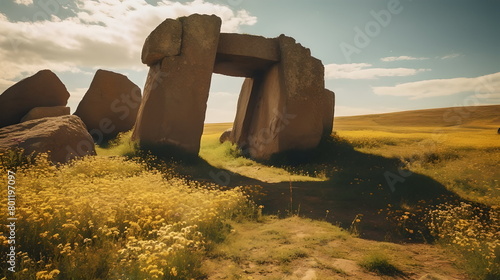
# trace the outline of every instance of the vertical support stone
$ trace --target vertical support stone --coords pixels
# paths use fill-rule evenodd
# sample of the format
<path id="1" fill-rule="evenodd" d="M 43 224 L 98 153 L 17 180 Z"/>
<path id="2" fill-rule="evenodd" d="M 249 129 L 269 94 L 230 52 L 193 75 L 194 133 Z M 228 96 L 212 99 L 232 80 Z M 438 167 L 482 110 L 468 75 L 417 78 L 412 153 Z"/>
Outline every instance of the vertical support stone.
<path id="1" fill-rule="evenodd" d="M 311 56 L 310 50 L 295 42 L 293 38 L 282 35 L 278 37 L 281 52 L 280 73 L 280 79 L 282 86 L 282 94 L 285 101 L 281 113 L 288 121 L 280 132 L 279 137 L 279 151 L 312 149 L 317 146 L 324 135 L 331 133 L 331 126 L 328 122 L 328 119 L 333 125 L 333 95 L 327 94 L 324 87 L 324 67 L 321 61 Z"/>
<path id="2" fill-rule="evenodd" d="M 217 16 L 200 15 L 197 14 L 177 19 L 182 23 L 182 42 L 180 55 L 164 57 L 160 63 L 152 65 L 149 71 L 142 102 L 133 134 L 133 139 L 138 141 L 140 146 L 158 148 L 173 146 L 191 154 L 198 155 L 205 116 L 206 106 L 217 49 L 220 31 L 221 21 Z"/>
<path id="3" fill-rule="evenodd" d="M 280 51 L 280 61 L 263 73 L 255 75 L 252 79 L 246 79 L 241 90 L 236 119 L 233 126 L 232 139 L 246 154 L 253 158 L 264 160 L 268 159 L 274 154 L 291 150 L 306 150 L 316 147 L 323 136 L 331 134 L 333 123 L 334 93 L 324 88 L 324 68 L 321 61 L 311 56 L 310 51 L 299 44 L 292 38 L 282 35 L 278 39 Z"/>
<path id="4" fill-rule="evenodd" d="M 233 127 L 231 131 L 230 140 L 231 142 L 240 144 L 240 148 L 245 141 L 246 143 L 247 135 L 247 129 L 244 123 L 248 123 L 251 120 L 252 110 L 249 106 L 251 95 L 252 97 L 252 91 L 254 80 L 251 78 L 246 78 L 243 83 L 240 92 L 238 100 L 236 114 L 235 119 L 233 123 Z"/>
<path id="5" fill-rule="evenodd" d="M 280 151 L 278 139 L 282 131 L 283 127 L 288 120 L 282 118 L 282 110 L 284 102 L 279 74 L 279 64 L 275 64 L 265 73 L 254 78 L 254 85 L 248 108 L 251 112 L 246 121 L 248 123 L 245 127 L 246 131 L 244 150 L 250 157 L 257 159 L 267 159 L 273 154 Z"/>
<path id="6" fill-rule="evenodd" d="M 321 107 L 325 110 L 323 114 L 323 137 L 326 137 L 331 135 L 333 130 L 333 126 L 335 102 L 335 93 L 325 88 L 325 96 L 323 97 L 325 101 L 325 104 Z"/>

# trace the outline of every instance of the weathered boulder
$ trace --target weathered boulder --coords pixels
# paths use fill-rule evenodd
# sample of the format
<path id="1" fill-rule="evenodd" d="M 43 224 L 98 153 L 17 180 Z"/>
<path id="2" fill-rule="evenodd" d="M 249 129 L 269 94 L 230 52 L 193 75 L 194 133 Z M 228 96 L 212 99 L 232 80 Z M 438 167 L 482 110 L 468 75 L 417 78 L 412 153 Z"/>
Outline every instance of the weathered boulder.
<path id="1" fill-rule="evenodd" d="M 13 125 L 0 128 L 0 150 L 5 150 L 19 148 L 23 148 L 25 155 L 43 153 L 48 153 L 51 161 L 55 163 L 65 163 L 77 157 L 82 157 L 88 155 L 95 155 L 95 149 L 93 140 L 82 121 L 77 116 L 67 115 L 69 116 L 52 117 L 37 119 Z"/>
<path id="2" fill-rule="evenodd" d="M 166 56 L 161 62 L 151 66 L 145 86 L 143 100 L 138 115 L 132 138 L 138 141 L 141 147 L 174 146 L 188 153 L 197 155 L 200 147 L 200 141 L 203 129 L 208 96 L 220 32 L 221 19 L 215 16 L 201 15 L 195 15 L 179 18 L 183 28 L 181 53 L 176 56 Z"/>
<path id="3" fill-rule="evenodd" d="M 141 101 L 141 91 L 139 87 L 132 82 L 124 75 L 104 70 L 98 70 L 95 75 L 88 90 L 79 104 L 74 115 L 79 116 L 85 124 L 89 132 L 97 143 L 101 143 L 104 141 L 114 138 L 118 133 L 127 131 L 133 128 L 137 115 Z"/>
<path id="4" fill-rule="evenodd" d="M 142 63 L 146 64 L 150 66 L 159 62 L 165 57 L 179 55 L 181 51 L 182 31 L 182 24 L 180 20 L 167 19 L 157 26 L 146 39 L 142 51 L 141 57 Z"/>
<path id="5" fill-rule="evenodd" d="M 225 141 L 230 141 L 231 139 L 232 128 L 228 128 L 230 129 L 225 130 L 221 135 L 219 138 L 219 142 L 222 143 L 227 142 Z"/>
<path id="6" fill-rule="evenodd" d="M 0 127 L 4 127 L 10 125 L 19 123 L 23 117 L 32 109 L 37 107 L 65 106 L 70 95 L 65 86 L 55 74 L 49 70 L 41 70 L 35 74 L 18 82 L 3 92 L 0 96 Z"/>
<path id="7" fill-rule="evenodd" d="M 65 106 L 54 106 L 52 107 L 36 107 L 30 110 L 21 120 L 21 122 L 22 122 L 48 117 L 54 117 L 58 116 L 69 115 L 70 113 L 70 108 Z"/>

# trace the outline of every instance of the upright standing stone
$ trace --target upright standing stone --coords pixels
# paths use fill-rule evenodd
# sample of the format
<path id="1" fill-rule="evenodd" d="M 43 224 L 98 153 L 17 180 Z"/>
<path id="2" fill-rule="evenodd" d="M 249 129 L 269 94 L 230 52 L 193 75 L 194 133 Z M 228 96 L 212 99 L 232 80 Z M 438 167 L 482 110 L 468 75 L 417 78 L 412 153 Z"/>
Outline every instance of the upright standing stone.
<path id="1" fill-rule="evenodd" d="M 177 19 L 182 23 L 182 42 L 181 53 L 176 56 L 167 56 L 159 63 L 151 65 L 144 91 L 144 95 L 133 134 L 133 139 L 138 141 L 141 147 L 154 147 L 175 146 L 191 154 L 198 155 L 201 137 L 203 130 L 207 102 L 220 32 L 221 20 L 217 16 L 200 15 L 197 14 Z"/>
<path id="2" fill-rule="evenodd" d="M 285 123 L 280 134 L 279 145 L 282 151 L 293 149 L 308 149 L 316 147 L 324 134 L 329 134 L 332 132 L 324 125 L 325 113 L 328 112 L 326 118 L 330 118 L 330 110 L 333 111 L 333 96 L 326 93 L 324 85 L 324 67 L 321 61 L 311 56 L 310 50 L 295 42 L 293 38 L 282 35 L 278 39 L 280 43 L 281 54 L 280 71 L 283 88 L 283 95 L 286 100 L 281 112 L 285 117 L 294 115 L 294 118 L 289 119 L 289 123 Z"/>
<path id="3" fill-rule="evenodd" d="M 118 133 L 127 131 L 133 128 L 141 102 L 141 91 L 139 87 L 132 82 L 124 75 L 104 70 L 98 70 L 95 75 L 88 90 L 79 104 L 74 114 L 80 117 L 85 124 L 89 132 L 97 143 L 99 143 L 114 138 Z"/>
<path id="4" fill-rule="evenodd" d="M 326 104 L 322 104 L 321 108 L 323 109 L 323 137 L 328 136 L 330 136 L 333 130 L 333 126 L 335 102 L 335 93 L 325 88 L 324 99 Z"/>
<path id="5" fill-rule="evenodd" d="M 65 86 L 57 76 L 51 70 L 41 70 L 35 74 L 18 82 L 3 92 L 0 96 L 0 127 L 6 126 L 19 123 L 23 117 L 32 109 L 37 107 L 65 106 L 70 95 Z"/>

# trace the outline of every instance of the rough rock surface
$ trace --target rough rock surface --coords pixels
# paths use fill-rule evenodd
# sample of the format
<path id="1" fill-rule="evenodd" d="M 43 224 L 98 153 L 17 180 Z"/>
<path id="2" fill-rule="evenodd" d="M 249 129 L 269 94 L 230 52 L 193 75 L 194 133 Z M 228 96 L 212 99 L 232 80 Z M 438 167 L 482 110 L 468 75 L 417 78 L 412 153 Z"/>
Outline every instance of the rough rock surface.
<path id="1" fill-rule="evenodd" d="M 322 104 L 321 108 L 324 110 L 323 115 L 323 137 L 331 135 L 331 134 L 333 130 L 334 121 L 333 123 L 334 118 L 335 98 L 335 93 L 325 88 L 325 93 L 324 99 L 326 103 Z"/>
<path id="2" fill-rule="evenodd" d="M 233 127 L 231 132 L 230 139 L 233 143 L 237 143 L 244 144 L 248 136 L 247 132 L 248 130 L 248 126 L 251 120 L 252 108 L 249 104 L 253 86 L 255 80 L 251 78 L 246 78 L 243 83 L 240 92 L 238 100 L 236 114 L 235 119 L 233 123 Z"/>
<path id="3" fill-rule="evenodd" d="M 181 53 L 177 56 L 166 56 L 161 62 L 151 66 L 144 90 L 143 102 L 139 111 L 132 138 L 139 141 L 140 146 L 145 147 L 168 146 L 174 146 L 188 153 L 198 155 L 201 137 L 203 130 L 206 107 L 219 37 L 221 22 L 220 18 L 215 16 L 199 15 L 195 14 L 188 17 L 178 18 L 183 27 Z"/>
<path id="4" fill-rule="evenodd" d="M 35 74 L 18 82 L 3 92 L 0 96 L 0 127 L 4 127 L 10 125 L 19 123 L 23 117 L 32 109 L 37 107 L 65 106 L 70 95 L 65 86 L 55 74 L 49 70 L 41 70 Z"/>
<path id="5" fill-rule="evenodd" d="M 76 116 L 67 115 L 69 116 L 52 117 L 33 120 L 5 127 L 0 129 L 0 150 L 19 148 L 24 149 L 25 155 L 43 153 L 48 153 L 51 161 L 55 163 L 65 163 L 77 157 L 96 154 L 93 140 L 82 121 Z"/>
<path id="6" fill-rule="evenodd" d="M 230 138 L 232 131 L 232 129 L 230 128 L 226 130 L 221 134 L 221 136 L 219 138 L 220 143 L 223 143 L 227 141 L 230 141 L 231 137 Z"/>
<path id="7" fill-rule="evenodd" d="M 258 159 L 268 160 L 271 155 L 290 150 L 305 150 L 317 147 L 322 137 L 331 133 L 333 124 L 334 93 L 324 88 L 324 68 L 321 61 L 311 56 L 309 49 L 297 44 L 293 38 L 282 35 L 278 38 L 281 56 L 280 62 L 275 64 L 262 74 L 256 74 L 250 79 L 245 80 L 239 98 L 237 112 L 233 127 L 232 141 L 238 145 L 248 156 Z"/>
<path id="8" fill-rule="evenodd" d="M 30 110 L 21 120 L 21 122 L 22 122 L 48 117 L 54 117 L 58 116 L 69 115 L 70 113 L 70 108 L 65 106 L 54 106 L 52 107 L 36 107 Z"/>
<path id="9" fill-rule="evenodd" d="M 142 51 L 141 57 L 142 63 L 146 64 L 150 66 L 159 62 L 165 57 L 179 55 L 181 50 L 182 30 L 182 24 L 180 20 L 167 19 L 157 26 L 146 39 Z"/>
<path id="10" fill-rule="evenodd" d="M 101 143 L 104 141 L 114 138 L 118 133 L 127 131 L 133 128 L 137 115 L 141 101 L 141 91 L 139 87 L 132 82 L 124 75 L 104 70 L 98 70 L 95 75 L 88 90 L 78 106 L 74 114 L 80 117 L 85 124 L 89 132 L 97 143 Z"/>
<path id="11" fill-rule="evenodd" d="M 256 73 L 266 71 L 273 64 L 280 61 L 280 52 L 278 40 L 274 38 L 267 38 L 260 36 L 249 35 L 245 34 L 221 33 L 218 45 L 216 60 L 214 68 L 214 73 L 240 77 L 253 77 Z"/>

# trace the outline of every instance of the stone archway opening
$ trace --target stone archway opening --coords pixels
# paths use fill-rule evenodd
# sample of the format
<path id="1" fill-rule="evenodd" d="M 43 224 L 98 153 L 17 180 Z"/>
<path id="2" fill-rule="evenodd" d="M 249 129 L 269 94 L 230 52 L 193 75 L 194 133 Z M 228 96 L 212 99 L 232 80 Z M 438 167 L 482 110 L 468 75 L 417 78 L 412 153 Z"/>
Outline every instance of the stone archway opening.
<path id="1" fill-rule="evenodd" d="M 232 123 L 235 118 L 239 93 L 245 78 L 228 76 L 214 73 L 212 77 L 211 85 L 208 97 L 207 108 L 205 115 L 205 124 L 218 123 Z"/>

